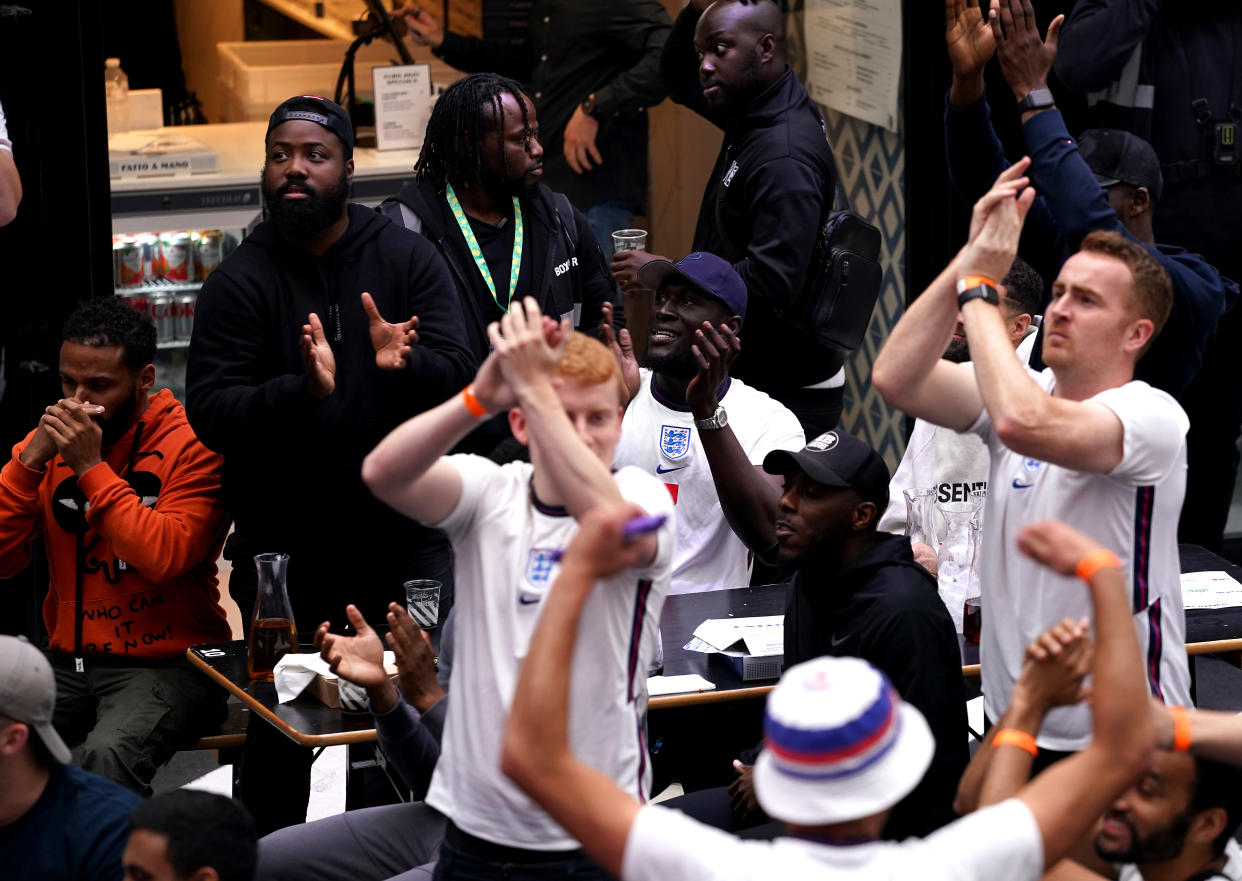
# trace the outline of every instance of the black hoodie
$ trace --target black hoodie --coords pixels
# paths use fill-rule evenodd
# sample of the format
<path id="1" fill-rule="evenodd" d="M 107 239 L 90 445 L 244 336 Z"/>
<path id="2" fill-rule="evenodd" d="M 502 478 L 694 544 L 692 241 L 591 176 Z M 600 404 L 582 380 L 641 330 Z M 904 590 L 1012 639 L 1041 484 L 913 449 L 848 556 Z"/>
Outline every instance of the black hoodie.
<path id="1" fill-rule="evenodd" d="M 936 740 L 936 750 L 922 783 L 897 805 L 885 829 L 885 838 L 898 839 L 926 834 L 956 818 L 951 808 L 958 782 L 968 761 L 966 716 L 960 652 L 953 623 L 938 594 L 935 578 L 913 560 L 909 539 L 879 531 L 874 545 L 825 581 L 801 570 L 796 574 L 785 618 L 785 668 L 821 656 L 860 657 L 885 672 L 903 699 L 922 712 Z"/>
<path id="2" fill-rule="evenodd" d="M 229 546 L 232 560 L 267 551 L 290 552 L 289 592 L 299 621 L 340 619 L 345 602 L 359 602 L 365 614 L 381 621 L 385 602 L 402 598 L 401 581 L 428 574 L 429 559 L 448 554 L 444 534 L 416 524 L 374 499 L 361 480 L 361 460 L 398 423 L 447 399 L 470 381 L 478 364 L 466 344 L 460 304 L 447 268 L 428 242 L 364 206 L 349 205 L 347 232 L 319 258 L 285 240 L 270 221 L 263 222 L 205 281 L 199 296 L 187 370 L 187 413 L 203 444 L 224 455 L 223 489 L 237 531 Z M 378 368 L 359 296 L 369 291 L 383 317 L 394 322 L 419 316 L 418 340 L 403 371 L 388 374 Z M 320 316 L 336 360 L 335 391 L 321 403 L 308 396 L 300 347 L 301 328 L 312 310 Z M 249 561 L 238 563 L 249 576 Z"/>
<path id="3" fill-rule="evenodd" d="M 780 78 L 742 110 L 722 110 L 711 107 L 701 93 L 693 34 L 701 14 L 689 3 L 676 19 L 664 49 L 661 69 L 673 100 L 688 107 L 724 130 L 724 141 L 704 193 L 693 241 L 694 250 L 711 252 L 731 262 L 747 285 L 749 301 L 742 334 L 742 350 L 730 373 L 762 391 L 810 385 L 830 378 L 843 365 L 843 353 L 820 347 L 777 313 L 791 308 L 806 285 L 817 234 L 832 207 L 835 190 L 835 167 L 820 113 L 793 71 L 788 66 Z"/>

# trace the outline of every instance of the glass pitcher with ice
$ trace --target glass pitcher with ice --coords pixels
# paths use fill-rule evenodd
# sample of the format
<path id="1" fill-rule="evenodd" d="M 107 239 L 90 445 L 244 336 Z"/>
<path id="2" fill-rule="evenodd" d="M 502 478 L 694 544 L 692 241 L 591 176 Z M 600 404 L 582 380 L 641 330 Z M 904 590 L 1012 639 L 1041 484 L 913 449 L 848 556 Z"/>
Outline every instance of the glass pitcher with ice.
<path id="1" fill-rule="evenodd" d="M 979 531 L 971 526 L 979 508 L 974 502 L 938 502 L 935 507 L 946 524 L 945 533 L 937 554 L 938 584 L 940 596 L 948 610 L 958 633 L 963 633 L 964 606 L 971 584 L 971 574 L 978 548 Z"/>

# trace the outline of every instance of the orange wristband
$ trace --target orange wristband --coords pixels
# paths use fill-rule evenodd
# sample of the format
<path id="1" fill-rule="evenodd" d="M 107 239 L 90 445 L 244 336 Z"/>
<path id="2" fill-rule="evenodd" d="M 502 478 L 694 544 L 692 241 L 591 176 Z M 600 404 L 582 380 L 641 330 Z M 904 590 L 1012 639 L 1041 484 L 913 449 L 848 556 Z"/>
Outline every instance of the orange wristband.
<path id="1" fill-rule="evenodd" d="M 1084 555 L 1075 568 L 1075 574 L 1085 582 L 1089 583 L 1094 574 L 1100 569 L 1107 567 L 1120 568 L 1121 564 L 1116 554 L 1109 550 L 1103 548 L 1099 548 Z"/>
<path id="2" fill-rule="evenodd" d="M 1038 748 L 1035 738 L 1031 735 L 1020 730 L 1007 728 L 999 730 L 993 735 L 992 747 L 1011 746 L 1021 749 L 1036 758 L 1038 754 Z"/>
<path id="3" fill-rule="evenodd" d="M 1188 710 L 1181 706 L 1167 706 L 1168 711 L 1173 721 L 1174 733 L 1172 748 L 1173 752 L 1187 752 L 1190 748 L 1192 742 L 1191 731 L 1191 722 Z"/>
<path id="4" fill-rule="evenodd" d="M 994 288 L 997 288 L 997 283 L 989 277 L 975 274 L 965 276 L 958 280 L 956 285 L 956 289 L 959 294 L 969 289 L 983 285 Z"/>
<path id="5" fill-rule="evenodd" d="M 474 393 L 472 384 L 467 386 L 462 390 L 461 397 L 464 405 L 469 412 L 478 419 L 482 419 L 488 415 L 488 412 L 480 403 Z"/>

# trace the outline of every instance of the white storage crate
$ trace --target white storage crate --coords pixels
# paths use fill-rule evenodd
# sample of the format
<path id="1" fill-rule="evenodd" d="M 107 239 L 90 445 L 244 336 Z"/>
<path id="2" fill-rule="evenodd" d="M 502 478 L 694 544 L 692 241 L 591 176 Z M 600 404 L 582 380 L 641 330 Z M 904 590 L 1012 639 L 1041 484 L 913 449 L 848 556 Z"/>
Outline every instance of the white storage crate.
<path id="1" fill-rule="evenodd" d="M 332 99 L 349 42 L 323 39 L 277 41 L 221 42 L 217 44 L 222 122 L 265 121 L 282 101 L 298 94 L 314 94 Z M 355 64 L 356 95 L 370 99 L 373 94 L 371 69 L 399 60 L 398 53 L 390 44 L 378 40 L 358 51 Z M 429 49 L 414 53 L 416 61 L 433 63 L 433 78 L 438 85 L 450 68 L 432 57 Z"/>

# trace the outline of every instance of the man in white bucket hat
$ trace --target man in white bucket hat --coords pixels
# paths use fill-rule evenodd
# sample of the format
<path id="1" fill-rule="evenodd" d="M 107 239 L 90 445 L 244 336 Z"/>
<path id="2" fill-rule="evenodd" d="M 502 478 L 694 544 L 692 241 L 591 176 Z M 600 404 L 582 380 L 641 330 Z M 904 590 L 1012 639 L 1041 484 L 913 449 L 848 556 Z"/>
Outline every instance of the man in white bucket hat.
<path id="1" fill-rule="evenodd" d="M 926 838 L 896 843 L 877 840 L 890 808 L 918 783 L 932 756 L 933 738 L 918 711 L 902 702 L 883 675 L 859 659 L 821 658 L 789 669 L 769 698 L 765 716 L 766 749 L 754 772 L 757 798 L 768 815 L 786 822 L 788 835 L 770 842 L 740 840 L 664 807 L 644 805 L 569 752 L 567 730 L 569 676 L 578 618 L 596 580 L 631 563 L 636 550 L 623 541 L 623 526 L 638 509 L 625 506 L 596 510 L 582 520 L 530 645 L 510 714 L 501 761 L 501 769 L 574 836 L 599 864 L 624 881 L 676 878 L 859 878 L 1034 879 L 1068 852 L 1118 794 L 1143 773 L 1153 753 L 1154 738 L 1141 661 L 1117 558 L 1092 540 L 1055 520 L 1029 526 L 1019 535 L 1019 550 L 1061 575 L 1077 574 L 1086 582 L 1094 611 L 1097 646 L 1094 665 L 1093 737 L 1086 749 L 1046 770 L 1011 798 L 954 822 Z M 1014 726 L 996 734 L 988 773 L 1007 773 L 1033 745 L 1038 721 L 1010 720 Z"/>

